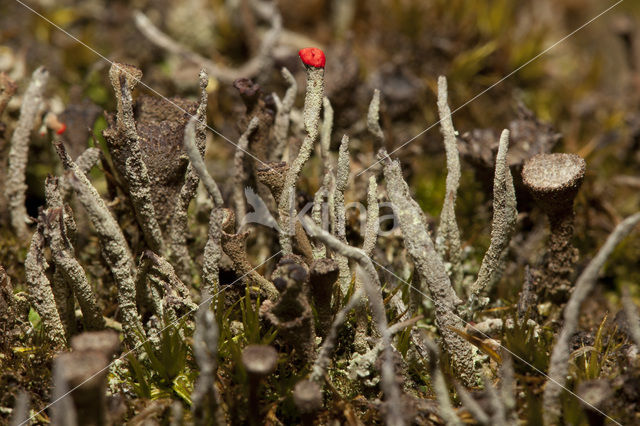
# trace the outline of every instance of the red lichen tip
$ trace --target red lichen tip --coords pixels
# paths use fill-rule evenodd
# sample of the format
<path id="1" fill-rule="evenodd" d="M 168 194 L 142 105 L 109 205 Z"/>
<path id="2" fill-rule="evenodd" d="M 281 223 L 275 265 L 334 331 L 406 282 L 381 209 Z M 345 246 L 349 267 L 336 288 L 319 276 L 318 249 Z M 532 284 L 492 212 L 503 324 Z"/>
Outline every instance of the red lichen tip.
<path id="1" fill-rule="evenodd" d="M 325 55 L 323 51 L 317 48 L 313 47 L 307 47 L 309 48 L 304 48 L 299 51 L 299 55 L 302 61 L 305 65 L 314 67 L 319 68 L 324 68 L 326 60 Z"/>
<path id="2" fill-rule="evenodd" d="M 56 130 L 56 134 L 59 135 L 63 134 L 65 131 L 67 127 L 66 124 L 62 123 L 60 123 L 60 125 L 58 129 Z"/>

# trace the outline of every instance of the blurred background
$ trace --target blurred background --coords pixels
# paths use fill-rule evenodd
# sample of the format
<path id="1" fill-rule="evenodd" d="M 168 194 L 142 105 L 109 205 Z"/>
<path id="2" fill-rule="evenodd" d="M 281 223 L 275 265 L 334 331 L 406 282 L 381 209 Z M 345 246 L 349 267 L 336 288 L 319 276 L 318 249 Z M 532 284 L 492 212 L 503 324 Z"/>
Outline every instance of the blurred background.
<path id="1" fill-rule="evenodd" d="M 52 109 L 76 111 L 65 117 L 93 127 L 98 138 L 105 123 L 101 112 L 115 110 L 108 78 L 109 63 L 50 23 L 44 17 L 112 61 L 129 63 L 143 69 L 143 81 L 161 95 L 196 97 L 198 72 L 204 61 L 222 69 L 220 75 L 209 74 L 209 125 L 234 142 L 239 135 L 238 116 L 245 110 L 232 80 L 247 76 L 260 84 L 264 93 L 284 94 L 286 86 L 279 70 L 286 65 L 298 80 L 297 107 L 303 104 L 304 74 L 296 52 L 306 46 L 319 46 L 327 53 L 326 91 L 335 111 L 334 147 L 345 132 L 352 137 L 354 174 L 373 164 L 376 148 L 366 130 L 366 113 L 374 88 L 382 90 L 381 117 L 388 151 L 400 146 L 416 135 L 421 135 L 396 153 L 424 210 L 432 216 L 438 215 L 444 191 L 443 147 L 438 125 L 435 90 L 438 75 L 445 75 L 449 82 L 449 102 L 454 113 L 453 121 L 461 137 L 460 148 L 464 161 L 458 213 L 465 240 L 487 246 L 490 217 L 490 172 L 500 129 L 508 127 L 520 135 L 513 140 L 510 162 L 515 171 L 533 153 L 548 150 L 577 153 L 587 159 L 588 175 L 577 202 L 577 243 L 583 253 L 592 252 L 620 220 L 640 206 L 640 27 L 640 3 L 625 0 L 540 56 L 541 53 L 616 3 L 598 0 L 538 0 L 534 1 L 488 0 L 287 0 L 271 1 L 243 0 L 25 1 L 39 16 L 18 1 L 6 0 L 0 4 L 0 69 L 20 84 L 18 95 L 24 92 L 31 71 L 43 64 L 52 74 L 47 90 Z M 28 172 L 30 213 L 34 214 L 42 199 L 42 183 L 55 157 L 47 139 L 34 137 Z M 218 180 L 229 176 L 233 146 L 214 134 L 207 152 Z M 629 242 L 619 250 L 617 264 L 625 268 L 637 262 L 640 242 Z M 306 173 L 311 191 L 319 185 L 317 158 Z M 638 268 L 628 268 L 622 275 L 632 282 L 640 280 Z M 15 97 L 5 113 L 17 118 L 20 96 Z M 526 213 L 530 208 L 525 198 L 519 198 L 519 211 Z M 475 97 L 523 65 L 527 64 L 481 96 Z M 150 28 L 156 30 L 156 38 L 149 36 Z M 138 85 L 137 92 L 150 92 Z"/>

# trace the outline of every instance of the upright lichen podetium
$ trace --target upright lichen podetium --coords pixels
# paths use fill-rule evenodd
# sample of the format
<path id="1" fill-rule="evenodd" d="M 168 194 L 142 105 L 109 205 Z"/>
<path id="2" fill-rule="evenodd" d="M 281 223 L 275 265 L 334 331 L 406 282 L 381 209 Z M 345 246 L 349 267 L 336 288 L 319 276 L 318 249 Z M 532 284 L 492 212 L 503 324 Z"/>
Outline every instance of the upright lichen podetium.
<path id="1" fill-rule="evenodd" d="M 571 242 L 574 230 L 574 216 L 573 203 L 584 177 L 586 166 L 584 159 L 575 154 L 556 153 L 535 155 L 524 164 L 522 173 L 523 181 L 540 207 L 548 217 L 550 226 L 550 234 L 540 276 L 536 280 L 538 286 L 545 286 L 539 289 L 545 298 L 551 298 L 554 302 L 566 303 L 572 284 L 572 277 L 575 265 L 578 259 L 578 251 Z"/>
<path id="2" fill-rule="evenodd" d="M 292 237 L 295 233 L 295 224 L 293 220 L 295 216 L 295 206 L 293 202 L 295 195 L 295 187 L 302 168 L 309 158 L 316 140 L 319 134 L 320 111 L 323 103 L 324 91 L 324 77 L 325 55 L 320 49 L 311 47 L 299 50 L 299 55 L 306 68 L 307 78 L 307 86 L 303 114 L 304 125 L 307 135 L 304 140 L 297 156 L 292 162 L 286 174 L 282 195 L 279 202 L 280 229 L 280 242 L 284 255 L 293 253 L 292 242 Z"/>

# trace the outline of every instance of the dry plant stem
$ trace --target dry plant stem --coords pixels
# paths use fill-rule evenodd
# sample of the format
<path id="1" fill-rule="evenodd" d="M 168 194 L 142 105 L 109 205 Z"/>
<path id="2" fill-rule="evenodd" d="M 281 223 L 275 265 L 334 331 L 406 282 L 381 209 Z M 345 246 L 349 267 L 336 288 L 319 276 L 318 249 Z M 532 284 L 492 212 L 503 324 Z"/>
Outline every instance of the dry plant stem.
<path id="1" fill-rule="evenodd" d="M 168 234 L 168 240 L 170 255 L 170 259 L 176 268 L 176 271 L 183 281 L 187 281 L 191 279 L 191 257 L 189 253 L 187 242 L 188 230 L 188 211 L 190 203 L 196 193 L 200 180 L 191 162 L 187 167 L 184 183 L 180 191 L 179 197 L 171 216 Z M 199 103 L 196 114 L 197 123 L 195 125 L 195 144 L 201 156 L 205 154 L 206 134 L 206 113 L 208 101 L 207 84 L 208 86 L 208 75 L 204 69 L 199 73 L 199 85 L 201 94 Z"/>
<path id="2" fill-rule="evenodd" d="M 462 404 L 469 412 L 478 423 L 482 425 L 490 425 L 490 420 L 489 416 L 485 413 L 483 409 L 473 397 L 469 393 L 464 386 L 462 386 L 456 383 L 456 390 L 459 398 Z"/>
<path id="3" fill-rule="evenodd" d="M 452 360 L 453 368 L 466 386 L 473 386 L 476 381 L 472 350 L 471 345 L 451 329 L 463 330 L 465 322 L 456 314 L 456 307 L 462 303 L 454 291 L 444 265 L 437 254 L 426 228 L 426 220 L 422 211 L 411 195 L 407 184 L 403 179 L 399 163 L 390 159 L 383 149 L 380 155 L 384 161 L 384 173 L 387 183 L 387 192 L 389 196 L 401 228 L 406 248 L 412 258 L 422 282 L 426 284 L 436 307 L 435 318 L 438 329 L 443 338 L 444 347 Z"/>
<path id="4" fill-rule="evenodd" d="M 367 216 L 363 240 L 364 238 L 362 249 L 368 256 L 371 256 L 375 247 L 380 227 L 379 226 L 379 206 L 378 199 L 377 184 L 375 176 L 371 176 L 369 179 L 367 194 Z"/>
<path id="5" fill-rule="evenodd" d="M 457 146 L 456 135 L 451 116 L 451 112 L 448 104 L 447 79 L 441 75 L 438 79 L 438 98 L 437 102 L 446 155 L 447 171 L 445 198 L 440 217 L 440 222 L 437 232 L 436 249 L 443 259 L 447 260 L 451 263 L 452 269 L 451 279 L 455 288 L 459 288 L 462 280 L 461 251 L 460 234 L 455 215 L 455 206 L 461 173 L 459 155 Z"/>
<path id="6" fill-rule="evenodd" d="M 48 265 L 44 256 L 44 236 L 39 228 L 32 236 L 30 247 L 25 260 L 25 271 L 27 287 L 29 292 L 31 302 L 42 319 L 42 323 L 47 337 L 54 347 L 63 347 L 66 343 L 65 331 L 56 308 L 56 304 L 49 281 L 45 273 L 45 271 Z"/>
<path id="7" fill-rule="evenodd" d="M 256 129 L 258 127 L 259 121 L 258 117 L 253 117 L 249 123 L 247 128 L 238 140 L 237 147 L 234 158 L 234 177 L 233 196 L 236 218 L 238 218 L 237 225 L 238 231 L 242 226 L 242 220 L 246 217 L 247 209 L 244 193 L 244 183 L 247 179 L 243 170 L 244 155 L 248 148 L 249 138 Z"/>
<path id="8" fill-rule="evenodd" d="M 272 63 L 272 52 L 279 39 L 282 26 L 281 17 L 275 6 L 271 12 L 271 28 L 264 37 L 257 51 L 257 55 L 238 68 L 230 68 L 219 65 L 187 48 L 159 30 L 141 11 L 134 12 L 136 26 L 146 38 L 159 47 L 199 65 L 207 70 L 207 72 L 226 85 L 232 84 L 240 75 L 249 78 L 256 77 Z"/>
<path id="9" fill-rule="evenodd" d="M 31 81 L 23 97 L 18 123 L 12 136 L 8 162 L 8 169 L 5 186 L 5 194 L 9 207 L 11 224 L 18 237 L 25 240 L 28 238 L 28 232 L 27 223 L 28 217 L 25 204 L 25 193 L 27 186 L 25 181 L 31 132 L 37 120 L 43 106 L 43 92 L 49 77 L 48 71 L 43 67 L 39 67 L 33 72 Z"/>
<path id="10" fill-rule="evenodd" d="M 51 250 L 53 261 L 56 265 L 56 269 L 61 271 L 67 283 L 69 283 L 77 299 L 83 315 L 83 321 L 87 330 L 102 330 L 105 326 L 105 321 L 97 302 L 97 298 L 87 279 L 85 272 L 75 257 L 74 251 L 73 247 L 66 234 L 65 226 L 63 220 L 63 211 L 61 207 L 47 210 L 44 220 L 46 237 Z"/>
<path id="11" fill-rule="evenodd" d="M 476 300 L 482 291 L 499 281 L 505 268 L 505 260 L 503 255 L 508 246 L 515 227 L 517 216 L 515 191 L 513 181 L 507 161 L 507 154 L 509 139 L 509 131 L 504 129 L 501 136 L 496 161 L 496 166 L 494 175 L 493 198 L 493 216 L 490 246 L 484 256 L 475 282 L 471 288 L 470 297 L 470 305 Z"/>
<path id="12" fill-rule="evenodd" d="M 379 141 L 381 146 L 383 143 L 385 138 L 379 122 L 380 97 L 380 93 L 379 89 L 375 89 L 373 96 L 368 109 L 367 120 L 367 127 L 370 133 L 372 133 Z"/>
<path id="13" fill-rule="evenodd" d="M 628 235 L 640 221 L 640 213 L 636 213 L 622 221 L 609 236 L 604 244 L 576 281 L 572 294 L 564 310 L 564 324 L 551 355 L 548 379 L 544 391 L 543 405 L 545 409 L 543 413 L 544 424 L 548 426 L 559 423 L 562 412 L 560 399 L 563 388 L 566 383 L 569 366 L 569 339 L 577 331 L 580 307 L 589 294 L 595 286 L 599 271 L 620 241 Z"/>
<path id="14" fill-rule="evenodd" d="M 310 379 L 319 383 L 323 381 L 331 360 L 331 353 L 335 346 L 339 328 L 345 321 L 349 312 L 361 303 L 364 293 L 363 289 L 358 289 L 341 310 L 337 312 L 331 325 L 330 330 L 320 348 L 318 356 L 312 368 Z"/>
<path id="15" fill-rule="evenodd" d="M 217 366 L 217 357 L 219 333 L 216 318 L 210 308 L 210 303 L 204 303 L 199 307 L 196 317 L 196 326 L 194 334 L 193 350 L 200 373 L 196 381 L 191 395 L 194 424 L 199 425 L 206 425 L 208 419 L 212 421 L 214 425 L 222 425 L 226 424 L 225 418 L 219 403 L 219 397 L 215 381 Z M 212 295 L 205 290 L 203 294 L 203 300 L 208 301 Z"/>
<path id="16" fill-rule="evenodd" d="M 307 134 L 296 158 L 292 162 L 286 173 L 283 188 L 278 207 L 280 222 L 280 244 L 284 255 L 293 254 L 292 237 L 295 233 L 295 190 L 300 173 L 304 165 L 310 157 L 314 144 L 318 137 L 319 118 L 324 94 L 324 69 L 310 66 L 305 66 L 307 74 L 307 87 L 303 112 L 305 130 Z"/>
<path id="17" fill-rule="evenodd" d="M 382 389 L 386 396 L 387 407 L 386 424 L 391 425 L 404 425 L 400 390 L 397 384 L 393 364 L 393 353 L 391 345 L 391 336 L 386 317 L 381 291 L 381 285 L 375 268 L 369 257 L 360 249 L 349 246 L 315 225 L 309 218 L 303 218 L 304 224 L 311 236 L 319 239 L 328 247 L 336 252 L 357 262 L 359 266 L 368 278 L 363 280 L 363 288 L 367 295 L 374 320 L 380 333 L 384 350 L 384 360 L 381 370 L 381 377 Z"/>
<path id="18" fill-rule="evenodd" d="M 629 332 L 636 346 L 640 347 L 640 319 L 637 308 L 632 299 L 630 293 L 628 286 L 624 286 L 622 290 L 622 301 L 623 307 L 627 322 L 629 326 Z"/>
<path id="19" fill-rule="evenodd" d="M 192 165 L 213 201 L 214 201 L 215 207 L 222 207 L 224 202 L 220 191 L 216 183 L 208 172 L 202 156 L 196 144 L 196 134 L 195 127 L 197 118 L 193 116 L 185 128 L 184 135 L 184 147 L 190 160 Z"/>
<path id="20" fill-rule="evenodd" d="M 109 76 L 117 98 L 117 134 L 106 138 L 114 146 L 125 152 L 124 172 L 128 187 L 128 191 L 132 201 L 138 222 L 143 232 L 145 240 L 150 249 L 160 253 L 164 252 L 164 243 L 162 233 L 158 223 L 152 199 L 150 182 L 146 166 L 142 158 L 139 139 L 134 118 L 132 96 L 131 92 L 141 77 L 141 72 L 133 67 L 118 63 L 114 63 L 110 69 Z"/>
<path id="21" fill-rule="evenodd" d="M 101 158 L 102 154 L 101 150 L 99 148 L 91 147 L 86 149 L 83 153 L 79 155 L 75 161 L 79 168 L 85 175 L 89 173 L 92 168 L 96 165 Z M 72 193 L 72 189 L 68 182 L 64 179 L 61 179 L 60 184 L 60 192 L 63 200 L 67 202 L 70 198 Z"/>
<path id="22" fill-rule="evenodd" d="M 283 156 L 287 145 L 287 141 L 290 124 L 290 115 L 295 99 L 297 92 L 297 84 L 295 78 L 287 68 L 283 67 L 281 71 L 283 77 L 287 83 L 288 87 L 282 100 L 274 93 L 273 96 L 277 109 L 274 125 L 274 135 L 276 142 L 276 146 L 271 159 L 273 161 L 284 161 Z"/>
<path id="23" fill-rule="evenodd" d="M 335 227 L 333 230 L 334 235 L 341 241 L 346 244 L 346 216 L 344 196 L 347 186 L 350 169 L 349 152 L 349 139 L 345 134 L 340 144 L 337 167 L 337 173 L 333 200 L 335 223 Z M 336 260 L 340 269 L 339 283 L 342 294 L 347 294 L 351 281 L 351 274 L 348 259 L 342 255 L 336 252 Z"/>
<path id="24" fill-rule="evenodd" d="M 462 423 L 456 414 L 451 402 L 447 385 L 443 374 L 440 368 L 440 356 L 438 347 L 433 341 L 425 336 L 423 339 L 429 352 L 429 366 L 431 383 L 438 401 L 438 414 L 444 421 L 446 425 L 458 426 L 462 426 Z"/>
<path id="25" fill-rule="evenodd" d="M 332 131 L 333 127 L 334 113 L 329 99 L 325 96 L 323 99 L 323 117 L 320 135 L 320 149 L 322 161 L 326 172 L 328 167 L 330 167 L 331 163 L 330 150 Z"/>
<path id="26" fill-rule="evenodd" d="M 98 192 L 85 175 L 71 159 L 60 141 L 53 141 L 65 169 L 67 169 L 66 177 L 75 191 L 78 199 L 87 213 L 101 242 L 103 255 L 118 287 L 118 301 L 125 338 L 132 347 L 136 347 L 141 343 L 140 334 L 144 332 L 136 307 L 135 266 L 127 243 L 121 229 Z"/>

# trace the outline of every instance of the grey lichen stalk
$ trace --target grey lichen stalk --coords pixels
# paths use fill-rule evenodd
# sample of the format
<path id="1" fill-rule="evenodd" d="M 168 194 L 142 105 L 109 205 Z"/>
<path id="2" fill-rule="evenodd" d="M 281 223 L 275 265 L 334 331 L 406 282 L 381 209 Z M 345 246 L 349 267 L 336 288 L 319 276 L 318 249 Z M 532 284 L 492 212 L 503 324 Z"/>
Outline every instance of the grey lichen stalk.
<path id="1" fill-rule="evenodd" d="M 75 161 L 81 171 L 82 170 L 86 175 L 99 162 L 102 156 L 100 148 L 90 147 L 77 157 Z M 62 199 L 66 202 L 70 199 L 73 190 L 66 180 L 63 177 L 60 181 L 60 191 Z"/>
<path id="2" fill-rule="evenodd" d="M 121 229 L 100 195 L 85 175 L 67 153 L 61 141 L 55 141 L 54 145 L 64 167 L 67 171 L 65 177 L 70 183 L 76 194 L 77 198 L 83 206 L 101 242 L 103 256 L 109 268 L 118 287 L 118 301 L 125 338 L 129 344 L 135 347 L 142 342 L 140 337 L 144 332 L 136 307 L 135 268 L 131 253 Z"/>
<path id="3" fill-rule="evenodd" d="M 45 273 L 48 264 L 44 255 L 44 246 L 45 242 L 41 227 L 38 227 L 31 240 L 31 244 L 26 257 L 24 266 L 27 286 L 31 303 L 42 319 L 42 324 L 48 340 L 55 346 L 62 347 L 66 344 L 65 330 L 56 307 L 56 304 L 50 283 Z"/>
<path id="4" fill-rule="evenodd" d="M 393 363 L 393 350 L 391 346 L 391 335 L 388 325 L 381 290 L 381 285 L 375 268 L 369 257 L 360 249 L 349 246 L 327 232 L 317 227 L 310 218 L 304 218 L 304 224 L 311 236 L 320 240 L 329 248 L 357 262 L 362 271 L 367 276 L 362 281 L 364 290 L 367 296 L 374 321 L 380 334 L 384 351 L 383 355 L 384 359 L 381 370 L 382 388 L 386 398 L 386 425 L 400 425 L 405 424 L 402 411 L 401 393 L 396 380 Z"/>
<path id="5" fill-rule="evenodd" d="M 282 100 L 274 92 L 273 96 L 277 110 L 275 119 L 273 132 L 276 142 L 276 146 L 271 156 L 271 161 L 284 161 L 283 156 L 287 145 L 290 122 L 290 116 L 297 92 L 297 84 L 295 78 L 287 68 L 283 66 L 281 73 L 288 85 L 288 87 Z"/>
<path id="6" fill-rule="evenodd" d="M 369 256 L 371 256 L 376 245 L 378 234 L 380 229 L 379 216 L 379 207 L 376 177 L 372 175 L 369 179 L 367 193 L 367 215 L 364 232 L 362 250 Z"/>
<path id="7" fill-rule="evenodd" d="M 320 135 L 320 151 L 323 164 L 324 163 L 325 173 L 332 164 L 330 152 L 334 115 L 330 100 L 325 96 L 323 99 L 323 117 Z"/>
<path id="8" fill-rule="evenodd" d="M 27 222 L 28 218 L 25 202 L 26 182 L 26 171 L 31 133 L 37 121 L 43 107 L 43 92 L 49 77 L 48 71 L 43 67 L 39 67 L 33 72 L 31 81 L 23 97 L 18 123 L 12 135 L 8 161 L 8 171 L 5 186 L 5 194 L 8 203 L 12 227 L 20 238 L 26 240 L 28 236 Z"/>
<path id="9" fill-rule="evenodd" d="M 195 117 L 190 120 L 185 129 L 184 136 L 184 147 L 189 157 L 191 165 L 203 183 L 214 203 L 210 216 L 208 236 L 204 251 L 203 266 L 203 278 L 204 284 L 203 291 L 215 298 L 219 292 L 219 262 L 222 255 L 222 224 L 229 219 L 227 211 L 222 208 L 223 204 L 222 196 L 218 187 L 215 181 L 208 172 L 201 153 L 196 145 L 196 130 L 195 132 L 196 121 Z"/>
<path id="10" fill-rule="evenodd" d="M 375 88 L 373 96 L 368 109 L 367 120 L 367 125 L 369 132 L 373 134 L 380 142 L 384 142 L 384 134 L 379 123 L 380 97 L 380 90 Z"/>
<path id="11" fill-rule="evenodd" d="M 461 173 L 458 148 L 456 138 L 456 132 L 454 128 L 448 103 L 447 80 L 441 75 L 438 79 L 438 98 L 437 102 L 442 134 L 443 134 L 446 157 L 447 171 L 445 197 L 440 217 L 440 223 L 437 230 L 436 249 L 443 259 L 451 263 L 451 278 L 455 289 L 459 288 L 462 280 L 461 249 L 460 234 L 455 215 L 455 206 Z"/>
<path id="12" fill-rule="evenodd" d="M 341 241 L 346 243 L 346 215 L 344 193 L 346 191 L 350 169 L 349 148 L 349 140 L 348 136 L 344 135 L 341 141 L 339 150 L 336 177 L 335 190 L 333 200 L 335 223 L 335 228 L 332 233 Z M 347 293 L 351 280 L 351 274 L 348 259 L 337 252 L 336 257 L 340 270 L 340 274 L 339 281 L 341 290 L 343 294 Z"/>
<path id="13" fill-rule="evenodd" d="M 200 180 L 192 164 L 188 163 L 185 173 L 185 178 L 171 216 L 168 233 L 168 239 L 170 259 L 175 266 L 176 271 L 183 281 L 189 280 L 191 276 L 191 259 L 187 245 L 188 227 L 188 211 L 189 205 L 196 193 Z M 208 75 L 204 69 L 199 74 L 200 101 L 195 115 L 196 119 L 194 132 L 195 136 L 195 144 L 201 156 L 204 155 L 206 142 L 206 113 L 208 102 L 207 86 L 208 82 Z"/>
<path id="14" fill-rule="evenodd" d="M 56 208 L 48 209 L 41 219 L 44 223 L 45 235 L 57 270 L 61 271 L 66 281 L 71 287 L 77 299 L 83 315 L 83 321 L 87 330 L 102 330 L 105 326 L 105 321 L 97 302 L 97 298 L 87 279 L 85 272 L 75 256 L 73 247 L 67 235 L 67 231 L 63 219 L 63 210 L 60 206 Z"/>
<path id="15" fill-rule="evenodd" d="M 149 247 L 154 251 L 160 253 L 164 253 L 164 243 L 162 233 L 158 223 L 152 199 L 150 181 L 146 166 L 142 158 L 140 143 L 133 112 L 133 102 L 131 92 L 142 76 L 142 72 L 135 67 L 118 63 L 114 63 L 109 70 L 110 79 L 116 95 L 117 103 L 116 129 L 108 129 L 104 134 L 111 151 L 122 151 L 117 156 L 124 160 L 122 170 L 128 186 L 128 192 L 131 197 L 137 219 Z"/>
<path id="16" fill-rule="evenodd" d="M 213 201 L 214 201 L 215 207 L 220 208 L 224 202 L 218 185 L 208 172 L 202 156 L 196 144 L 196 131 L 195 127 L 197 122 L 197 117 L 192 117 L 185 128 L 184 137 L 184 148 L 192 165 Z"/>
<path id="17" fill-rule="evenodd" d="M 545 409 L 543 413 L 544 424 L 548 426 L 558 424 L 562 412 L 561 395 L 566 383 L 569 367 L 570 349 L 569 342 L 577 329 L 580 310 L 581 306 L 596 285 L 598 273 L 619 242 L 628 235 L 640 221 L 640 213 L 636 213 L 619 223 L 595 256 L 583 271 L 577 280 L 570 298 L 565 308 L 563 316 L 564 324 L 551 355 L 548 380 L 545 386 L 543 402 Z"/>
<path id="18" fill-rule="evenodd" d="M 480 293 L 500 280 L 505 267 L 505 259 L 504 254 L 507 249 L 515 228 L 517 216 L 515 191 L 513 181 L 507 161 L 507 154 L 509 139 L 509 131 L 505 129 L 502 133 L 496 158 L 496 164 L 494 176 L 493 195 L 493 216 L 490 246 L 484 256 L 475 282 L 471 288 L 470 295 L 470 306 L 477 302 Z"/>
<path id="19" fill-rule="evenodd" d="M 322 227 L 324 230 L 329 224 L 329 209 L 328 199 L 330 191 L 330 187 L 334 179 L 332 168 L 329 166 L 325 173 L 321 187 L 316 192 L 312 209 L 312 218 L 317 226 Z M 326 257 L 326 249 L 323 243 L 315 242 L 312 245 L 314 259 L 321 259 Z"/>
<path id="20" fill-rule="evenodd" d="M 235 209 L 235 214 L 238 219 L 238 230 L 242 225 L 242 219 L 246 217 L 247 209 L 244 191 L 244 185 L 247 179 L 243 168 L 244 155 L 248 148 L 249 142 L 249 137 L 257 128 L 259 124 L 259 120 L 258 117 L 253 117 L 249 123 L 246 130 L 242 134 L 238 140 L 237 147 L 234 158 L 234 173 L 233 194 L 233 198 Z"/>
<path id="21" fill-rule="evenodd" d="M 307 87 L 303 112 L 304 126 L 306 134 L 297 157 L 292 162 L 286 173 L 283 188 L 278 207 L 280 222 L 280 244 L 284 254 L 293 254 L 292 237 L 295 233 L 295 190 L 301 170 L 311 155 L 315 141 L 318 140 L 320 115 L 324 94 L 324 68 L 318 68 L 306 65 L 307 79 Z"/>
<path id="22" fill-rule="evenodd" d="M 385 150 L 381 150 L 380 156 L 384 165 L 384 174 L 387 184 L 387 191 L 400 226 L 407 251 L 413 260 L 415 267 L 423 282 L 427 284 L 429 292 L 435 305 L 435 318 L 438 329 L 443 338 L 445 348 L 452 360 L 453 368 L 465 385 L 472 386 L 477 382 L 471 345 L 452 330 L 454 329 L 463 330 L 464 323 L 457 313 L 456 308 L 462 302 L 456 294 L 452 286 L 444 265 L 436 252 L 426 227 L 426 220 L 422 211 L 411 195 L 408 185 L 403 179 L 399 163 L 389 158 Z"/>

